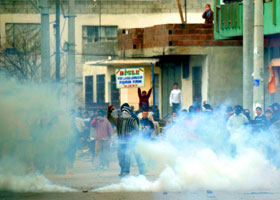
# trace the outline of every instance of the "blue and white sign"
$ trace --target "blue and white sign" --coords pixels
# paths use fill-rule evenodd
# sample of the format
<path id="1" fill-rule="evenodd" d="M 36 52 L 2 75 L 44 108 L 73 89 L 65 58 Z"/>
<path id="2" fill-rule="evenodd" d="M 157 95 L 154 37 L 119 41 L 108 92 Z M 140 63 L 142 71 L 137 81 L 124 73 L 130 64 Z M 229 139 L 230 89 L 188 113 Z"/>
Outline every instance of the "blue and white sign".
<path id="1" fill-rule="evenodd" d="M 139 67 L 137 68 L 123 68 L 117 69 L 115 73 L 116 75 L 117 88 L 133 88 L 144 87 L 145 83 L 145 79 L 144 75 L 145 75 L 143 67 Z"/>
<path id="2" fill-rule="evenodd" d="M 253 86 L 255 87 L 259 87 L 260 85 L 260 79 L 254 79 L 254 83 Z"/>

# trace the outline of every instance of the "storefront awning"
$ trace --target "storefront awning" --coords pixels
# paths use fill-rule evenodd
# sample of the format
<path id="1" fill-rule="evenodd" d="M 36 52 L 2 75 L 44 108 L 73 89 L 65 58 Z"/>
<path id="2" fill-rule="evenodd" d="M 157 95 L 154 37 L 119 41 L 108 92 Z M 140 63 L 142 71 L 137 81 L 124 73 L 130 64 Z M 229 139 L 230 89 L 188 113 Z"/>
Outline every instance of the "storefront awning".
<path id="1" fill-rule="evenodd" d="M 268 69 L 270 72 L 270 76 L 268 84 L 268 88 L 269 94 L 271 94 L 277 92 L 277 82 L 276 76 L 278 76 L 278 80 L 279 80 L 280 80 L 280 58 L 275 58 L 277 59 L 272 59 L 268 67 Z M 278 81 L 279 83 L 280 81 Z"/>
<path id="2" fill-rule="evenodd" d="M 86 65 L 99 66 L 109 66 L 122 67 L 135 66 L 139 66 L 154 65 L 157 61 L 158 63 L 159 59 L 116 59 L 112 60 L 108 60 L 90 61 L 85 63 Z"/>

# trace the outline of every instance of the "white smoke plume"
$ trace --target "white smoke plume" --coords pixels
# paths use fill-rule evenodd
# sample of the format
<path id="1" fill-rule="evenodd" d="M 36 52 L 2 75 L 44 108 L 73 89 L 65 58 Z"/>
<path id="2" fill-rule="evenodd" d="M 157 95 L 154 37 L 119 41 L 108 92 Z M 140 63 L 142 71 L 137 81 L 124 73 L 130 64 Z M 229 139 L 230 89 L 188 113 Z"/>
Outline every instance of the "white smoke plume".
<path id="1" fill-rule="evenodd" d="M 71 120 L 70 113 L 67 108 L 68 104 L 61 96 L 60 89 L 57 85 L 39 85 L 34 83 L 24 82 L 20 82 L 13 78 L 8 78 L 5 73 L 0 73 L 0 105 L 1 109 L 0 120 L 0 131 L 1 135 L 0 146 L 0 191 L 27 192 L 56 192 L 73 191 L 72 189 L 55 185 L 48 180 L 41 174 L 45 167 L 56 169 L 61 169 L 67 167 L 67 149 L 69 146 L 69 142 L 73 135 L 71 131 Z"/>
<path id="2" fill-rule="evenodd" d="M 157 165 L 166 166 L 156 180 L 149 180 L 144 176 L 131 176 L 121 179 L 120 183 L 99 188 L 94 191 L 104 192 L 127 191 L 168 192 L 208 190 L 221 191 L 280 191 L 280 176 L 279 163 L 280 142 L 278 132 L 269 131 L 256 133 L 249 128 L 245 128 L 231 134 L 227 134 L 223 114 L 199 114 L 193 115 L 191 119 L 183 116 L 177 120 L 175 124 L 167 129 L 165 138 L 154 141 L 139 140 L 137 149 L 143 157 L 157 162 Z M 157 166 L 148 166 L 148 170 Z"/>

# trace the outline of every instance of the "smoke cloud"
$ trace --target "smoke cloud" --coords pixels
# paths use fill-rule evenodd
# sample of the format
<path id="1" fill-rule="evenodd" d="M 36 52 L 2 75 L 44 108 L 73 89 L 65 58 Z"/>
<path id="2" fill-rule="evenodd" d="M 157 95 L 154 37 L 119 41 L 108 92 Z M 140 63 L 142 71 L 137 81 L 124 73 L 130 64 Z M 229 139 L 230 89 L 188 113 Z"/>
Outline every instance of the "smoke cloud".
<path id="1" fill-rule="evenodd" d="M 126 191 L 140 191 L 159 192 L 168 191 L 172 192 L 185 191 L 211 190 L 220 191 L 279 191 L 280 179 L 279 161 L 280 143 L 278 132 L 269 131 L 256 133 L 249 128 L 245 127 L 231 134 L 226 131 L 224 115 L 218 113 L 208 114 L 196 114 L 191 117 L 181 116 L 174 125 L 168 127 L 165 131 L 165 137 L 154 141 L 140 140 L 137 145 L 137 149 L 146 160 L 153 160 L 157 164 L 152 166 L 148 166 L 147 170 L 160 166 L 165 166 L 159 177 L 154 180 L 149 180 L 144 176 L 131 176 L 121 179 L 120 183 L 99 188 L 95 191 L 103 192 Z"/>
<path id="2" fill-rule="evenodd" d="M 69 142 L 72 136 L 71 127 L 71 121 L 70 112 L 68 112 L 68 107 L 69 103 L 61 97 L 61 89 L 56 85 L 39 85 L 27 82 L 20 82 L 13 78 L 8 78 L 5 73 L 0 73 L 0 104 L 1 108 L 0 123 L 1 136 L 0 145 L 0 191 L 26 192 L 55 191 L 74 191 L 71 189 L 54 185 L 41 174 L 46 168 L 54 170 L 63 170 L 67 165 L 67 149 L 69 146 Z"/>

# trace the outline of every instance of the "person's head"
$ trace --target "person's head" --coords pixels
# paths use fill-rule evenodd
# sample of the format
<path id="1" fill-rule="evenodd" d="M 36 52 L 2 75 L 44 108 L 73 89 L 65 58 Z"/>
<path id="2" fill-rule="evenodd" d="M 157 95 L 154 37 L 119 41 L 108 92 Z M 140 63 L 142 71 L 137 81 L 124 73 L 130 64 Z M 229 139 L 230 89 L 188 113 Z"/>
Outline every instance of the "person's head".
<path id="1" fill-rule="evenodd" d="M 232 114 L 233 112 L 233 108 L 230 106 L 229 105 L 226 109 L 226 113 L 228 114 Z"/>
<path id="2" fill-rule="evenodd" d="M 131 115 L 131 109 L 128 103 L 124 103 L 121 107 L 121 112 L 122 114 Z"/>
<path id="3" fill-rule="evenodd" d="M 146 110 L 142 112 L 142 117 L 143 119 L 147 119 L 148 117 L 148 111 Z"/>
<path id="4" fill-rule="evenodd" d="M 234 112 L 236 115 L 240 115 L 242 113 L 243 109 L 241 105 L 238 105 L 234 106 Z"/>
<path id="5" fill-rule="evenodd" d="M 211 111 L 209 112 L 213 111 L 213 110 L 210 104 L 204 104 L 203 107 L 204 113 L 205 111 L 208 112 Z"/>
<path id="6" fill-rule="evenodd" d="M 105 116 L 105 112 L 103 110 L 99 110 L 97 115 L 99 116 L 97 117 L 104 117 Z"/>
<path id="7" fill-rule="evenodd" d="M 273 111 L 273 106 L 269 106 L 268 105 L 267 110 L 270 110 L 273 114 L 274 109 Z"/>
<path id="8" fill-rule="evenodd" d="M 244 114 L 250 114 L 250 110 L 248 109 L 244 109 L 243 113 L 244 111 Z"/>
<path id="9" fill-rule="evenodd" d="M 189 105 L 189 113 L 194 113 L 195 112 L 195 108 L 192 104 L 190 107 Z"/>
<path id="10" fill-rule="evenodd" d="M 188 112 L 187 109 L 183 109 L 181 112 L 183 116 L 187 116 Z"/>
<path id="11" fill-rule="evenodd" d="M 265 112 L 265 115 L 267 119 L 272 119 L 272 111 L 267 109 Z"/>
<path id="12" fill-rule="evenodd" d="M 196 113 L 200 113 L 201 111 L 201 107 L 202 106 L 199 105 L 195 106 L 195 111 Z"/>
<path id="13" fill-rule="evenodd" d="M 273 111 L 276 112 L 280 111 L 280 105 L 278 103 L 274 103 L 272 106 Z"/>
<path id="14" fill-rule="evenodd" d="M 262 113 L 262 108 L 261 107 L 257 107 L 256 110 L 257 117 L 258 115 L 259 117 Z"/>
<path id="15" fill-rule="evenodd" d="M 132 112 L 134 112 L 134 108 L 135 110 L 134 106 L 132 106 L 130 107 Z"/>
<path id="16" fill-rule="evenodd" d="M 89 115 L 88 111 L 85 111 L 84 113 L 84 117 L 87 118 L 89 117 Z"/>
<path id="17" fill-rule="evenodd" d="M 176 81 L 173 85 L 173 86 L 174 89 L 178 89 L 179 87 L 179 85 Z"/>
<path id="18" fill-rule="evenodd" d="M 147 94 L 147 92 L 146 91 L 142 91 L 141 95 L 144 96 L 148 95 Z"/>
<path id="19" fill-rule="evenodd" d="M 177 113 L 176 112 L 172 112 L 172 117 L 174 120 L 177 116 Z"/>
<path id="20" fill-rule="evenodd" d="M 211 10 L 211 5 L 210 4 L 206 4 L 205 7 L 206 12 L 207 11 Z"/>
<path id="21" fill-rule="evenodd" d="M 158 111 L 158 106 L 155 106 L 155 111 Z"/>

